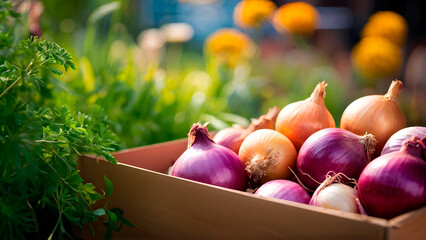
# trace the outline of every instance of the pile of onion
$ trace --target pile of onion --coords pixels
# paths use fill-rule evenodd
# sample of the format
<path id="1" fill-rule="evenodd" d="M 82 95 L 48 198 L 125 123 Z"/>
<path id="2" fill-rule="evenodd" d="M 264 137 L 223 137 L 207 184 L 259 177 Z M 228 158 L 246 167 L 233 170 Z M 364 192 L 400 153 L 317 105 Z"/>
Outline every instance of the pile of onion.
<path id="1" fill-rule="evenodd" d="M 391 136 L 386 143 L 381 153 L 381 155 L 383 155 L 392 152 L 398 151 L 401 149 L 402 145 L 403 142 L 409 139 L 413 136 L 417 136 L 417 137 L 421 138 L 426 135 L 426 127 L 415 126 L 413 127 L 408 127 L 400 130 Z"/>
<path id="2" fill-rule="evenodd" d="M 278 180 L 273 180 L 266 183 L 259 187 L 254 194 L 258 196 L 267 197 L 286 200 L 301 203 L 308 204 L 310 200 L 310 196 L 306 190 L 298 184 L 292 181 L 288 180 L 280 179 L 276 179 Z"/>
<path id="3" fill-rule="evenodd" d="M 297 175 L 304 185 L 312 189 L 316 189 L 326 178 L 327 173 L 330 171 L 343 174 L 350 178 L 358 179 L 359 175 L 365 167 L 371 160 L 370 156 L 374 152 L 374 148 L 377 142 L 372 134 L 367 134 L 360 136 L 346 130 L 337 128 L 327 128 L 319 131 L 310 136 L 301 147 L 297 159 Z"/>
<path id="4" fill-rule="evenodd" d="M 247 185 L 247 175 L 244 164 L 236 153 L 225 147 L 214 143 L 214 141 L 209 138 L 209 134 L 206 125 L 202 125 L 199 123 L 195 123 L 192 127 L 188 135 L 188 148 L 177 160 L 172 167 L 170 175 L 214 185 L 239 190 L 245 190 Z"/>
<path id="5" fill-rule="evenodd" d="M 302 101 L 300 101 L 289 104 L 282 109 L 277 118 L 275 130 L 281 133 L 291 140 L 297 151 L 299 150 L 305 140 L 311 135 L 319 130 L 326 128 L 331 128 L 335 127 L 335 122 L 332 116 L 324 104 L 324 100 L 326 93 L 324 88 L 328 85 L 324 81 L 318 83 L 310 97 Z"/>
<path id="6" fill-rule="evenodd" d="M 426 204 L 426 159 L 424 158 L 426 149 L 426 136 L 421 139 L 415 136 L 404 142 L 400 151 L 388 153 L 377 158 L 367 165 L 361 174 L 358 183 L 358 189 L 360 200 L 368 214 L 378 217 L 389 219 L 404 213 L 421 207 Z"/>
<path id="7" fill-rule="evenodd" d="M 239 155 L 242 161 L 246 164 L 246 168 L 253 186 L 260 185 L 269 181 L 277 179 L 290 179 L 292 176 L 291 168 L 295 167 L 297 152 L 290 140 L 280 133 L 270 129 L 260 129 L 248 135 L 243 142 L 239 151 Z"/>
<path id="8" fill-rule="evenodd" d="M 406 119 L 396 103 L 403 85 L 402 81 L 394 80 L 391 84 L 389 90 L 385 95 L 373 95 L 361 97 L 350 104 L 345 110 L 341 119 L 340 127 L 359 135 L 365 134 L 367 132 L 373 134 L 376 138 L 378 142 L 374 156 L 378 156 L 386 142 L 394 133 L 401 129 L 406 127 Z"/>
<path id="9" fill-rule="evenodd" d="M 347 212 L 366 214 L 364 209 L 360 203 L 358 196 L 357 190 L 353 187 L 342 183 L 343 177 L 350 181 L 356 187 L 356 180 L 348 178 L 342 173 L 335 174 L 330 172 L 326 177 L 323 183 L 317 188 L 312 197 L 309 203 L 309 205 L 324 207 L 325 208 L 339 210 Z"/>
<path id="10" fill-rule="evenodd" d="M 274 106 L 274 107 L 269 109 L 267 114 L 263 115 L 257 119 L 252 120 L 252 121 L 248 128 L 229 127 L 221 130 L 214 136 L 213 141 L 218 144 L 228 148 L 238 154 L 241 145 L 243 141 L 250 133 L 260 129 L 274 129 L 277 116 L 280 111 L 279 107 Z"/>

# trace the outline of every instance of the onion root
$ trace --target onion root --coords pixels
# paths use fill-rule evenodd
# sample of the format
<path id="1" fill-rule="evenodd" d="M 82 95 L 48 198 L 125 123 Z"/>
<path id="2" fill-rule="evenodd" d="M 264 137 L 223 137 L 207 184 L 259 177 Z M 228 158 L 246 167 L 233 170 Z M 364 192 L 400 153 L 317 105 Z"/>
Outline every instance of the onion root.
<path id="1" fill-rule="evenodd" d="M 247 163 L 246 171 L 250 174 L 250 178 L 256 183 L 264 176 L 266 175 L 266 170 L 271 167 L 273 167 L 277 165 L 277 159 L 280 153 L 278 151 L 272 154 L 272 150 L 270 150 L 265 158 L 259 155 L 255 156 L 252 161 Z"/>

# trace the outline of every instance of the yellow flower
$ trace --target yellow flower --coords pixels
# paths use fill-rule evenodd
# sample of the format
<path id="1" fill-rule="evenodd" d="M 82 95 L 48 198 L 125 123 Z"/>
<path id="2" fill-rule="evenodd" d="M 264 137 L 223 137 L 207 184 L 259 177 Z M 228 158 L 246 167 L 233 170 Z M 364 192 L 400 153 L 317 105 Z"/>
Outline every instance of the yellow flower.
<path id="1" fill-rule="evenodd" d="M 370 37 L 366 38 L 363 38 L 354 48 L 352 52 L 352 58 L 356 68 L 365 78 L 372 79 L 389 76 L 395 74 L 399 69 L 402 63 L 402 53 L 400 49 L 397 45 L 390 41 L 384 38 L 378 37 Z"/>
<path id="2" fill-rule="evenodd" d="M 246 0 L 238 3 L 234 10 L 233 18 L 235 23 L 238 27 L 245 28 L 255 28 L 260 27 L 261 24 L 266 21 L 268 17 L 270 17 L 276 8 L 275 4 L 268 0 Z"/>
<path id="3" fill-rule="evenodd" d="M 303 2 L 293 2 L 285 4 L 278 9 L 273 18 L 273 24 L 276 30 L 281 33 L 285 34 L 287 31 L 293 34 L 306 35 L 310 35 L 315 29 L 318 24 L 319 20 L 319 15 L 315 8 L 311 5 L 307 3 Z"/>
<path id="4" fill-rule="evenodd" d="M 405 42 L 408 30 L 408 25 L 405 19 L 400 15 L 394 12 L 390 11 L 379 11 L 372 15 L 364 27 L 361 33 L 361 37 L 382 37 L 387 39 L 400 46 L 403 46 Z"/>
<path id="5" fill-rule="evenodd" d="M 223 63 L 227 63 L 231 67 L 235 66 L 240 60 L 246 59 L 252 56 L 254 49 L 254 45 L 251 39 L 246 35 L 235 29 L 225 28 L 217 31 L 213 33 L 207 38 L 206 43 L 206 47 L 208 52 L 218 57 L 219 61 Z"/>

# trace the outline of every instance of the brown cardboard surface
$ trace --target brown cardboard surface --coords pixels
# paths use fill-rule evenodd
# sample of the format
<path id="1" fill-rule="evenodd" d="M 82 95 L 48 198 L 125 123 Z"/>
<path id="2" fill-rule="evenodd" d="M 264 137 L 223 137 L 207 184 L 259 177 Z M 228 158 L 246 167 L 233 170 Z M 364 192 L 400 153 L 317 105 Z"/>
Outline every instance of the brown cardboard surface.
<path id="1" fill-rule="evenodd" d="M 388 233 L 387 235 L 389 240 L 402 239 L 426 239 L 426 207 L 421 208 L 421 209 L 404 214 L 394 218 L 389 221 Z"/>
<path id="2" fill-rule="evenodd" d="M 119 162 L 137 167 L 138 167 L 163 173 L 166 173 L 168 169 L 187 148 L 187 139 L 181 139 L 179 140 L 171 141 L 166 143 L 152 144 L 154 145 L 140 147 L 121 151 L 115 154 L 114 155 Z"/>
<path id="3" fill-rule="evenodd" d="M 186 140 L 178 140 L 172 142 L 137 148 L 120 152 L 115 155 L 120 164 L 112 165 L 103 160 L 96 159 L 92 156 L 85 156 L 80 159 L 81 174 L 84 180 L 104 189 L 103 176 L 105 175 L 114 183 L 114 191 L 110 199 L 109 206 L 122 208 L 127 218 L 140 228 L 125 227 L 118 234 L 113 235 L 117 239 L 393 239 L 424 239 L 425 231 L 426 208 L 406 214 L 389 221 L 382 219 L 320 208 L 282 200 L 261 198 L 248 193 L 212 186 L 166 175 L 159 172 L 166 172 L 168 168 L 186 148 Z"/>

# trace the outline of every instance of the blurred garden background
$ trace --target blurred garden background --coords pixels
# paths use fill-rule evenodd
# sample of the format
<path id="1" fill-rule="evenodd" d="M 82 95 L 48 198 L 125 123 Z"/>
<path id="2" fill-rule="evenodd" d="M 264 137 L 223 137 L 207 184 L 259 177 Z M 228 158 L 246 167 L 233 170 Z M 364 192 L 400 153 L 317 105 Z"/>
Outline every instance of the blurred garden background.
<path id="1" fill-rule="evenodd" d="M 70 53 L 77 70 L 66 71 L 63 76 L 47 85 L 52 91 L 51 97 L 60 105 L 68 105 L 72 110 L 88 113 L 96 106 L 101 106 L 111 122 L 112 129 L 118 137 L 122 149 L 166 141 L 185 137 L 192 123 L 200 121 L 210 122 L 209 129 L 218 130 L 235 124 L 247 126 L 250 120 L 263 114 L 272 106 L 283 107 L 290 103 L 308 98 L 317 83 L 324 80 L 328 83 L 325 102 L 338 127 L 343 110 L 353 101 L 362 96 L 374 94 L 385 95 L 392 80 L 399 79 L 405 83 L 398 102 L 407 120 L 407 126 L 426 126 L 426 109 L 423 105 L 426 101 L 426 20 L 424 1 L 346 0 L 322 0 L 297 3 L 292 1 L 182 0 L 149 0 L 137 1 L 83 0 L 61 1 L 54 0 L 28 1 L 16 0 L 13 5 L 22 16 L 21 21 L 13 23 L 15 33 L 34 35 L 57 43 Z"/>

